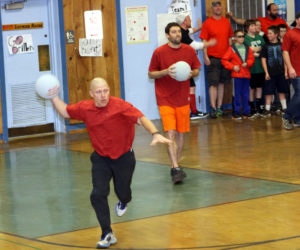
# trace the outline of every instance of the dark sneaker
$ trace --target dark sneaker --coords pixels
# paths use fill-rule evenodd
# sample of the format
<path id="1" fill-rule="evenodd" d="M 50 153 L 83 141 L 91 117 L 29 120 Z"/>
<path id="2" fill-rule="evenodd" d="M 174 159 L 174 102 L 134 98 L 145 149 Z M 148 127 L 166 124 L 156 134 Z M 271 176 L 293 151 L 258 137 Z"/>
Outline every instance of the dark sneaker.
<path id="1" fill-rule="evenodd" d="M 282 123 L 283 127 L 287 130 L 292 130 L 293 129 L 293 125 L 289 120 L 284 118 L 283 116 L 282 118 Z"/>
<path id="2" fill-rule="evenodd" d="M 179 167 L 177 168 L 171 168 L 171 172 L 172 182 L 175 184 L 182 183 L 184 178 L 186 177 L 186 173 L 180 168 Z"/>
<path id="3" fill-rule="evenodd" d="M 264 110 L 262 114 L 261 113 L 261 117 L 266 118 L 272 117 L 271 116 L 271 111 L 269 110 Z"/>
<path id="4" fill-rule="evenodd" d="M 110 245 L 117 243 L 117 240 L 113 233 L 114 232 L 111 232 L 101 237 L 100 241 L 97 242 L 97 249 L 105 249 L 109 247 L 110 247 Z"/>
<path id="5" fill-rule="evenodd" d="M 249 118 L 247 119 L 254 120 L 256 119 L 259 118 L 260 115 L 257 111 L 257 113 L 254 113 L 247 117 Z"/>
<path id="6" fill-rule="evenodd" d="M 208 114 L 206 113 L 201 112 L 197 112 L 197 116 L 200 118 L 204 118 L 208 116 Z"/>
<path id="7" fill-rule="evenodd" d="M 127 204 L 121 203 L 119 200 L 116 204 L 115 208 L 115 212 L 117 216 L 123 216 L 125 213 L 127 209 Z"/>
<path id="8" fill-rule="evenodd" d="M 212 108 L 210 112 L 210 117 L 213 118 L 217 118 L 217 113 L 216 109 L 214 109 Z"/>
<path id="9" fill-rule="evenodd" d="M 242 116 L 238 114 L 233 114 L 232 117 L 232 119 L 237 120 L 242 120 Z"/>
<path id="10" fill-rule="evenodd" d="M 194 113 L 191 113 L 190 116 L 190 120 L 194 120 L 199 119 L 201 118 L 196 114 Z"/>
<path id="11" fill-rule="evenodd" d="M 224 111 L 220 108 L 217 108 L 216 111 L 216 116 L 218 117 L 222 117 L 224 115 Z"/>

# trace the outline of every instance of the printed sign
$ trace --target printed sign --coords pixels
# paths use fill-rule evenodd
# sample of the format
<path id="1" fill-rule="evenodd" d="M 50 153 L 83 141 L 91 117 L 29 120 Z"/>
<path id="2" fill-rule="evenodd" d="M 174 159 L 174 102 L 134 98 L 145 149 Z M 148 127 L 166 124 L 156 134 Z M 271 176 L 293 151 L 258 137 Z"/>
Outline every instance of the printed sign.
<path id="1" fill-rule="evenodd" d="M 74 30 L 67 30 L 65 34 L 66 38 L 66 43 L 69 44 L 73 44 L 75 43 L 75 39 Z"/>
<path id="2" fill-rule="evenodd" d="M 103 35 L 102 18 L 102 12 L 99 10 L 94 10 L 92 11 L 86 11 L 84 12 L 85 28 L 86 34 L 86 38 L 103 39 Z"/>
<path id="3" fill-rule="evenodd" d="M 102 39 L 92 39 L 80 38 L 79 41 L 79 52 L 80 56 L 88 56 L 93 57 L 98 56 L 102 56 Z"/>
<path id="4" fill-rule="evenodd" d="M 16 30 L 33 29 L 43 28 L 43 22 L 38 22 L 36 23 L 30 23 L 18 24 L 14 24 L 2 25 L 2 30 L 5 31 Z"/>
<path id="5" fill-rule="evenodd" d="M 23 35 L 7 36 L 7 42 L 8 46 L 9 54 L 15 54 L 32 53 L 34 52 L 34 48 L 31 34 L 21 34 Z"/>

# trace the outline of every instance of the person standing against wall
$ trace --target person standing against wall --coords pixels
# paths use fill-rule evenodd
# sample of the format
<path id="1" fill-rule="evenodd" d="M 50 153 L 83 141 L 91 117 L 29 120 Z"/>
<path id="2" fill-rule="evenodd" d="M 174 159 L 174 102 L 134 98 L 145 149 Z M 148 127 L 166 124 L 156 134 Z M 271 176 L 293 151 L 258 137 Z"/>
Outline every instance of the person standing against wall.
<path id="1" fill-rule="evenodd" d="M 220 1 L 212 1 L 211 10 L 212 8 L 212 17 L 208 18 L 203 24 L 202 29 L 200 34 L 200 38 L 205 42 L 209 41 L 211 39 L 217 39 L 217 45 L 204 49 L 204 60 L 207 67 L 207 79 L 209 86 L 209 93 L 211 109 L 210 114 L 211 118 L 221 117 L 224 113 L 221 107 L 223 103 L 224 89 L 224 84 L 230 83 L 231 78 L 231 74 L 229 70 L 225 69 L 221 62 L 221 58 L 225 53 L 231 43 L 231 37 L 233 36 L 233 32 L 229 20 L 226 18 L 222 17 L 222 7 Z"/>
<path id="2" fill-rule="evenodd" d="M 299 58 L 300 52 L 300 10 L 296 15 L 296 27 L 286 33 L 283 39 L 282 49 L 283 51 L 283 58 L 286 65 L 289 77 L 292 79 L 292 83 L 295 91 L 295 93 L 291 100 L 285 113 L 283 116 L 283 127 L 288 130 L 292 129 L 295 125 L 295 127 L 300 127 L 300 62 Z"/>
<path id="3" fill-rule="evenodd" d="M 179 23 L 173 22 L 167 25 L 165 29 L 165 33 L 168 40 L 168 43 L 161 46 L 156 49 L 153 54 L 150 62 L 148 74 L 151 79 L 155 79 L 155 90 L 157 103 L 165 132 L 166 132 L 168 137 L 172 142 L 168 147 L 168 151 L 171 162 L 171 177 L 174 184 L 181 182 L 187 176 L 179 165 L 184 142 L 184 133 L 189 132 L 190 128 L 190 119 L 189 115 L 190 111 L 189 94 L 190 78 L 198 75 L 201 64 L 194 49 L 190 46 L 180 42 L 182 37 Z M 179 61 L 184 61 L 189 64 L 192 70 L 191 71 L 188 79 L 180 82 L 175 80 L 176 74 L 174 64 Z"/>
<path id="4" fill-rule="evenodd" d="M 201 50 L 208 47 L 216 45 L 216 40 L 214 39 L 209 40 L 211 41 L 205 42 L 201 42 L 195 41 L 189 36 L 201 30 L 202 25 L 200 19 L 198 19 L 198 27 L 194 28 L 192 28 L 191 21 L 191 19 L 188 13 L 180 13 L 182 14 L 178 14 L 176 18 L 176 22 L 180 25 L 181 29 L 182 37 L 181 42 L 189 45 L 197 51 L 197 50 Z M 208 115 L 198 111 L 196 105 L 196 99 L 195 92 L 196 86 L 195 82 L 193 78 L 190 78 L 190 107 L 191 111 L 190 118 L 192 120 L 202 118 L 207 116 Z"/>

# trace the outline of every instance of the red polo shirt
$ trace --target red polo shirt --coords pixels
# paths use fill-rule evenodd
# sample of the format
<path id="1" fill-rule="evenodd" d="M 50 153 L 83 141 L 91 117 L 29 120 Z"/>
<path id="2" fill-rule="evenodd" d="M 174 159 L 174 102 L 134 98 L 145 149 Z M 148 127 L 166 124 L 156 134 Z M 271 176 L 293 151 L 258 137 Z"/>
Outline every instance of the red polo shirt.
<path id="1" fill-rule="evenodd" d="M 116 159 L 131 149 L 134 138 L 135 130 L 135 125 L 139 117 L 144 116 L 140 111 L 129 103 L 119 98 L 114 97 L 110 97 L 109 101 L 106 107 L 99 108 L 94 105 L 94 100 L 87 100 L 81 101 L 75 104 L 71 104 L 67 106 L 67 111 L 70 117 L 78 120 L 82 120 L 85 124 L 91 139 L 92 145 L 96 152 L 102 156 Z"/>

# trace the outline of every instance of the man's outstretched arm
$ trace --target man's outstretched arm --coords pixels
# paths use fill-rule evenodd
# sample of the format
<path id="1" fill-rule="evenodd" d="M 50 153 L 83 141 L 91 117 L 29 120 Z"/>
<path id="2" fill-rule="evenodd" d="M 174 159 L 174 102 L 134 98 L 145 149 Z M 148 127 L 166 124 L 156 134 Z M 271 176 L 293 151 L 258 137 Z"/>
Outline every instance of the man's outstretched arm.
<path id="1" fill-rule="evenodd" d="M 71 118 L 70 117 L 67 111 L 67 104 L 63 101 L 57 96 L 55 96 L 55 97 L 51 99 L 51 101 L 53 104 L 58 113 L 64 118 L 67 119 Z"/>

